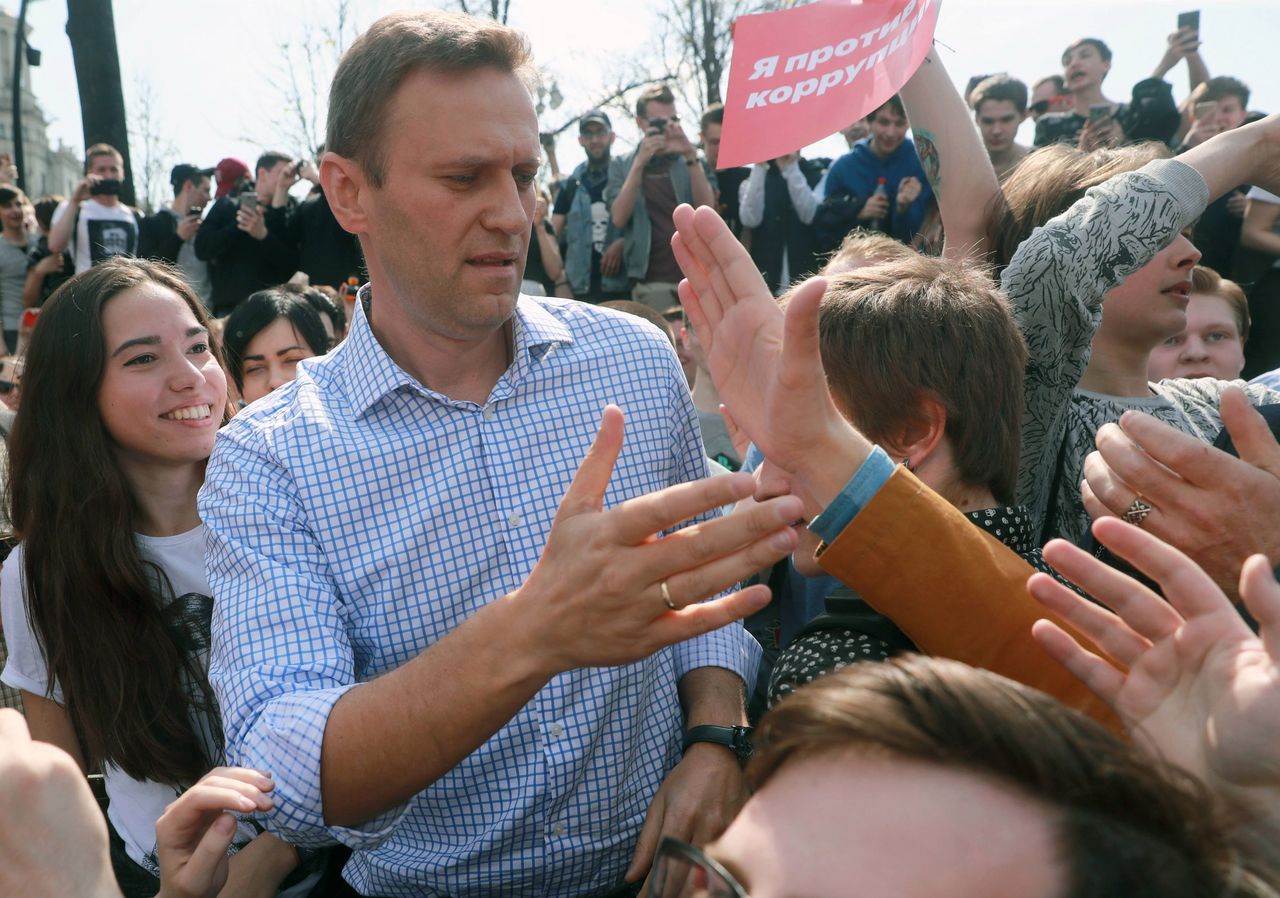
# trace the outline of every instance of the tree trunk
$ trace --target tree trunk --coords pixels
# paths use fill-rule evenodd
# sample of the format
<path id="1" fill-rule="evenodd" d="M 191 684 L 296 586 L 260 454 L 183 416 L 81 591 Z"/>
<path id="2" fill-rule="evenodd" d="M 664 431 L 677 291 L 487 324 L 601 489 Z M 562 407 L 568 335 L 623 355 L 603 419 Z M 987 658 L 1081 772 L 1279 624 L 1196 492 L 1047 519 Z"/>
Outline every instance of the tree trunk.
<path id="1" fill-rule="evenodd" d="M 135 203 L 126 114 L 111 0 L 68 0 L 68 17 L 66 31 L 71 44 L 81 106 L 82 126 L 86 148 L 96 143 L 105 142 L 116 148 L 124 158 L 124 182 L 120 198 L 131 206 Z"/>

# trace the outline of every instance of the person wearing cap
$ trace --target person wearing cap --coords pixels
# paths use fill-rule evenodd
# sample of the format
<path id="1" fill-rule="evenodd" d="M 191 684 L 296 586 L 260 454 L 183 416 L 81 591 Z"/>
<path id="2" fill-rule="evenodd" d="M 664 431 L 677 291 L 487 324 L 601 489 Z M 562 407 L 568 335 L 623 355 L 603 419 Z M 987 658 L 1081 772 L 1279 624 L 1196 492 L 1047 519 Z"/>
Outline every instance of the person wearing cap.
<path id="1" fill-rule="evenodd" d="M 595 108 L 580 118 L 578 143 L 586 153 L 587 159 L 577 166 L 560 190 L 552 213 L 552 224 L 564 248 L 565 275 L 576 298 L 594 302 L 629 299 L 628 279 L 622 269 L 623 240 L 620 229 L 613 225 L 605 198 L 612 147 L 615 137 L 608 114 Z"/>
<path id="2" fill-rule="evenodd" d="M 267 151 L 255 163 L 256 178 L 250 181 L 248 168 L 240 159 L 223 159 L 214 170 L 217 181 L 217 198 L 196 235 L 194 245 L 196 257 L 210 264 L 212 278 L 211 310 L 215 317 L 224 317 L 253 292 L 288 281 L 298 268 L 298 250 L 283 238 L 289 212 L 288 207 L 272 208 L 272 202 L 277 185 L 293 165 L 291 157 L 283 152 Z"/>
<path id="3" fill-rule="evenodd" d="M 632 298 L 660 312 L 679 301 L 675 286 L 683 277 L 669 244 L 674 232 L 671 215 L 678 204 L 716 206 L 716 190 L 699 159 L 697 151 L 681 127 L 672 92 L 666 84 L 654 84 L 645 89 L 637 99 L 635 123 L 644 137 L 631 155 L 612 160 L 606 194 L 613 223 L 624 235 L 623 264 L 626 275 L 633 284 Z"/>
<path id="4" fill-rule="evenodd" d="M 172 206 L 162 208 L 142 222 L 139 244 L 139 257 L 164 261 L 178 268 L 208 307 L 212 298 L 212 283 L 208 263 L 195 256 L 194 239 L 201 226 L 203 211 L 210 201 L 211 178 L 216 168 L 200 168 L 187 162 L 172 167 L 170 180 L 175 196 Z"/>

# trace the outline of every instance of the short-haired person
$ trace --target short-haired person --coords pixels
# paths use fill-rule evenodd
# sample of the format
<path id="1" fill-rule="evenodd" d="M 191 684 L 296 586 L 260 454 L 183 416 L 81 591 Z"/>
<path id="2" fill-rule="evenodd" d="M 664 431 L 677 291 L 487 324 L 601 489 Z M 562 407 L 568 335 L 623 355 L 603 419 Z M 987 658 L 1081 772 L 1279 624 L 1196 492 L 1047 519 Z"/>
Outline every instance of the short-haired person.
<path id="1" fill-rule="evenodd" d="M 1044 115 L 1051 112 L 1058 113 L 1068 112 L 1072 109 L 1073 103 L 1070 93 L 1067 91 L 1063 77 L 1059 74 L 1053 74 L 1040 79 L 1032 84 L 1028 107 L 1029 116 L 1036 122 Z"/>
<path id="2" fill-rule="evenodd" d="M 212 265 L 212 299 L 210 308 L 215 317 L 224 317 L 253 292 L 288 280 L 298 268 L 298 246 L 284 239 L 288 209 L 271 206 L 278 182 L 294 163 L 286 153 L 270 151 L 257 158 L 253 177 L 238 159 L 224 159 L 217 165 L 218 197 L 195 236 L 194 245 L 197 258 Z"/>
<path id="3" fill-rule="evenodd" d="M 825 199 L 840 196 L 848 196 L 858 208 L 855 226 L 885 232 L 908 245 L 922 228 L 933 193 L 913 142 L 906 135 L 908 124 L 902 101 L 895 95 L 867 116 L 872 135 L 857 142 L 849 152 L 833 163 L 826 175 Z"/>
<path id="4" fill-rule="evenodd" d="M 709 106 L 701 115 L 699 139 L 703 149 L 707 167 L 715 172 L 717 195 L 717 210 L 729 225 L 735 234 L 742 234 L 742 224 L 739 218 L 739 204 L 740 190 L 750 173 L 750 168 L 746 166 L 719 169 L 719 156 L 724 114 L 723 104 L 717 103 Z"/>
<path id="5" fill-rule="evenodd" d="M 279 287 L 252 294 L 229 315 L 225 322 L 222 343 L 227 368 L 242 399 L 248 404 L 255 401 L 295 378 L 298 361 L 328 352 L 331 344 L 319 314 L 303 295 Z"/>
<path id="6" fill-rule="evenodd" d="M 587 157 L 564 182 L 555 200 L 551 222 L 564 248 L 564 274 L 575 298 L 595 302 L 629 297 L 629 282 L 622 268 L 623 240 L 620 230 L 612 223 L 605 196 L 615 135 L 608 114 L 602 110 L 591 110 L 580 119 L 578 141 Z"/>
<path id="7" fill-rule="evenodd" d="M 1016 142 L 1018 129 L 1027 116 L 1027 89 L 1024 83 L 1007 75 L 993 75 L 980 82 L 969 95 L 968 101 L 972 109 L 985 147 L 998 177 L 1004 179 L 1028 153 L 1030 148 Z"/>
<path id="8" fill-rule="evenodd" d="M 1182 142 L 1182 150 L 1199 144 L 1210 137 L 1239 127 L 1246 121 L 1250 89 L 1239 80 L 1228 76 L 1219 76 L 1205 81 L 1196 88 L 1186 102 L 1187 114 L 1191 121 L 1190 128 Z M 1246 210 L 1249 185 L 1245 184 L 1236 187 L 1210 204 L 1196 222 L 1192 232 L 1192 240 L 1202 252 L 1201 264 L 1227 276 L 1236 273 L 1236 258 Z M 1274 329 L 1264 315 L 1259 336 L 1264 342 L 1275 343 Z"/>
<path id="9" fill-rule="evenodd" d="M 120 201 L 119 195 L 123 186 L 124 159 L 117 149 L 103 142 L 89 147 L 86 152 L 85 177 L 76 187 L 72 194 L 54 213 L 48 242 L 52 252 L 69 251 L 73 258 L 77 274 L 114 255 L 137 255 L 141 219 L 137 212 Z"/>
<path id="10" fill-rule="evenodd" d="M 209 263 L 196 257 L 194 239 L 202 223 L 203 212 L 210 200 L 212 176 L 215 168 L 202 168 L 186 163 L 173 166 L 170 177 L 170 183 L 174 191 L 174 200 L 169 206 L 163 207 L 142 222 L 138 256 L 163 261 L 177 268 L 208 307 L 212 297 L 212 284 Z"/>
<path id="11" fill-rule="evenodd" d="M 852 892 L 937 898 L 1053 898 L 1124 895 L 1133 898 L 1197 898 L 1208 895 L 1274 896 L 1258 858 L 1241 856 L 1227 835 L 1221 807 L 1187 771 L 1152 756 L 1035 689 L 952 661 L 913 656 L 883 664 L 855 664 L 800 689 L 764 716 L 758 729 L 756 751 L 748 768 L 754 794 L 722 837 L 700 848 L 670 840 L 660 848 L 652 896 L 686 894 L 679 886 L 696 881 L 709 894 L 731 898 L 842 898 Z"/>
<path id="12" fill-rule="evenodd" d="M 1210 268 L 1198 265 L 1192 270 L 1191 289 L 1186 311 L 1186 327 L 1182 332 L 1169 338 L 1151 352 L 1148 362 L 1148 380 L 1156 381 L 1172 378 L 1214 378 L 1220 380 L 1237 380 L 1245 364 L 1244 347 L 1249 335 L 1250 321 L 1247 297 L 1239 285 L 1222 277 Z"/>
<path id="13" fill-rule="evenodd" d="M 38 232 L 36 247 L 28 254 L 28 270 L 23 296 L 23 303 L 26 308 L 40 307 L 57 288 L 74 274 L 74 265 L 69 253 L 52 253 L 48 246 L 48 237 L 52 224 L 52 216 L 64 198 L 57 195 L 50 195 L 35 201 L 34 212 Z"/>
<path id="14" fill-rule="evenodd" d="M 28 275 L 28 257 L 37 245 L 37 235 L 28 232 L 26 225 L 26 196 L 18 187 L 0 185 L 0 316 L 3 326 L 3 345 L 0 349 L 0 355 L 9 355 L 17 352 L 19 331 L 25 306 L 24 293 Z"/>
<path id="15" fill-rule="evenodd" d="M 1071 94 L 1073 106 L 1070 112 L 1043 115 L 1037 122 L 1034 146 L 1039 147 L 1058 142 L 1077 143 L 1087 150 L 1145 140 L 1170 141 L 1177 129 L 1181 118 L 1173 101 L 1171 85 L 1159 78 L 1146 78 L 1134 85 L 1131 103 L 1116 103 L 1103 95 L 1102 86 L 1112 65 L 1112 52 L 1105 42 L 1097 38 L 1087 37 L 1071 42 L 1062 54 L 1063 77 L 1066 90 Z M 1105 106 L 1106 110 L 1100 117 L 1095 111 Z"/>
<path id="16" fill-rule="evenodd" d="M 753 680 L 758 648 L 734 621 L 765 605 L 768 590 L 754 588 L 696 605 L 790 551 L 799 501 L 791 496 L 765 506 L 748 523 L 708 513 L 751 492 L 749 476 L 709 477 L 685 380 L 665 336 L 634 318 L 575 301 L 518 295 L 534 210 L 540 148 L 527 41 L 520 33 L 489 20 L 426 9 L 383 16 L 349 47 L 334 77 L 321 179 L 335 216 L 361 240 L 369 272 L 346 339 L 332 353 L 299 363 L 296 379 L 243 411 L 219 435 L 199 506 L 209 529 L 208 570 L 217 601 L 210 674 L 223 715 L 230 760 L 273 772 L 272 830 L 303 846 L 341 842 L 354 850 L 343 877 L 364 895 L 629 894 L 646 872 L 660 833 L 712 833 L 733 815 L 746 789 L 729 734 L 745 723 L 744 684 Z M 657 537 L 691 516 L 700 526 Z"/>
<path id="17" fill-rule="evenodd" d="M 606 196 L 613 225 L 623 232 L 623 271 L 632 285 L 632 298 L 661 312 L 678 301 L 675 287 L 681 276 L 669 245 L 674 230 L 670 219 L 678 204 L 715 206 L 715 189 L 693 146 L 683 131 L 670 87 L 660 83 L 645 88 L 636 100 L 634 121 L 643 137 L 631 155 L 611 159 Z"/>

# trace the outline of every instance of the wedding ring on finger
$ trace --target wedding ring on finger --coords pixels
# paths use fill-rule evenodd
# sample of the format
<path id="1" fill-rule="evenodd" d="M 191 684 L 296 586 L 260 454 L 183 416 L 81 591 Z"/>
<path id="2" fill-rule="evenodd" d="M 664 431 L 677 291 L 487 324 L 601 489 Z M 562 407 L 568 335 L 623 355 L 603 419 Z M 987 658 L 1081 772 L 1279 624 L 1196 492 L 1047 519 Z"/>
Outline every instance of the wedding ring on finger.
<path id="1" fill-rule="evenodd" d="M 1123 520 L 1130 524 L 1140 527 L 1144 521 L 1153 509 L 1152 505 L 1150 504 L 1139 494 L 1134 499 L 1122 516 Z"/>
<path id="2" fill-rule="evenodd" d="M 664 580 L 660 582 L 660 591 L 663 601 L 668 608 L 673 611 L 678 610 L 678 606 L 673 601 L 670 594 L 667 582 Z"/>

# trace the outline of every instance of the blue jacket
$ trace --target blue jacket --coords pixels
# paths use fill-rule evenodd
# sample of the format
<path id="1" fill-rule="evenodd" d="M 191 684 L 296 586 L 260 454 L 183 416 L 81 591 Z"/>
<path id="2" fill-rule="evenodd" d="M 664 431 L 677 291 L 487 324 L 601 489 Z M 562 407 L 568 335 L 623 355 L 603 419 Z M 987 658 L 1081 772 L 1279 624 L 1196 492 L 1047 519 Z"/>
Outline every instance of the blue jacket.
<path id="1" fill-rule="evenodd" d="M 913 142 L 908 138 L 886 159 L 880 159 L 870 148 L 871 137 L 867 137 L 856 143 L 850 151 L 833 164 L 827 175 L 825 196 L 850 195 L 864 201 L 874 193 L 879 178 L 885 178 L 890 208 L 887 226 L 888 234 L 907 244 L 921 228 L 932 194 L 932 190 L 918 158 Z M 906 176 L 915 176 L 922 184 L 921 193 L 904 215 L 897 215 L 896 196 L 899 182 Z"/>
<path id="2" fill-rule="evenodd" d="M 590 191 L 581 182 L 587 170 L 587 163 L 583 162 L 572 172 L 571 179 L 575 184 L 575 192 L 567 214 L 564 232 L 565 250 L 565 267 L 567 278 L 575 296 L 586 297 L 589 293 L 593 269 L 592 201 Z M 621 270 L 618 275 L 611 277 L 601 276 L 601 290 L 605 292 L 621 292 L 626 290 L 629 284 L 626 272 Z M 619 231 L 610 220 L 604 244 L 605 249 L 619 236 Z"/>

